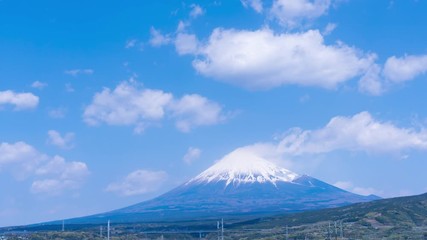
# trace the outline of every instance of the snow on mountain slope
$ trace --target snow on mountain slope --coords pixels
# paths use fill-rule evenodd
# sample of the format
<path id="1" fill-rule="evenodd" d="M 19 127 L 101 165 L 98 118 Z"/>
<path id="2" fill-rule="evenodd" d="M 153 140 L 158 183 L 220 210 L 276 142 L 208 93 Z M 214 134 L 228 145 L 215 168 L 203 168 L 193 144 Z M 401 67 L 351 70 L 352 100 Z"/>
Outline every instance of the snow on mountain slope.
<path id="1" fill-rule="evenodd" d="M 277 166 L 273 163 L 266 160 L 261 157 L 254 154 L 246 149 L 242 148 L 235 151 L 229 154 L 212 166 L 191 180 L 186 184 L 201 183 L 207 183 L 225 181 L 227 186 L 230 184 L 237 185 L 244 183 L 264 183 L 268 182 L 274 185 L 279 181 L 286 182 L 291 182 L 300 176 L 293 172 Z"/>

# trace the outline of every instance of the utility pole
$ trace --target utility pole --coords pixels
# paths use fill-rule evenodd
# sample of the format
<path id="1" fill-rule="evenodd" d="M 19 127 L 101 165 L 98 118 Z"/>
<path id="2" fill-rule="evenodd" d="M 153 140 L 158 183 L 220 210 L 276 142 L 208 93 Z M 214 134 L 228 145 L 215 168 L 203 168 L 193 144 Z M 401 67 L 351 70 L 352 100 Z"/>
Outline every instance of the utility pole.
<path id="1" fill-rule="evenodd" d="M 337 222 L 335 221 L 334 220 L 335 232 L 335 240 L 339 239 L 338 238 L 337 226 Z"/>
<path id="2" fill-rule="evenodd" d="M 220 224 L 218 220 L 217 222 L 217 228 L 218 236 L 218 240 L 220 240 L 220 229 L 219 231 L 220 227 Z"/>
<path id="3" fill-rule="evenodd" d="M 222 217 L 221 222 L 222 223 L 221 226 L 222 224 L 221 231 L 221 240 L 224 240 L 224 222 Z"/>
<path id="4" fill-rule="evenodd" d="M 290 239 L 289 238 L 288 231 L 288 225 L 286 225 L 286 240 Z"/>
<path id="5" fill-rule="evenodd" d="M 103 236 L 103 228 L 101 224 L 100 229 L 100 238 L 104 237 Z"/>
<path id="6" fill-rule="evenodd" d="M 110 220 L 108 220 L 107 227 L 107 240 L 110 240 Z"/>

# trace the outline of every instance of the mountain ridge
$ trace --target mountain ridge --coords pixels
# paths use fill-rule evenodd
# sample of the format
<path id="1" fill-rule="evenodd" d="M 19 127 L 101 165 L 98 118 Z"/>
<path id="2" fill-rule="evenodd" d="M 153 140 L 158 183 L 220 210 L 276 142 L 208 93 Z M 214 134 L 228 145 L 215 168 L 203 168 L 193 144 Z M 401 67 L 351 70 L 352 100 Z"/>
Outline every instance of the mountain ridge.
<path id="1" fill-rule="evenodd" d="M 299 212 L 318 209 L 338 207 L 360 202 L 366 202 L 380 198 L 375 196 L 362 196 L 349 192 L 307 175 L 300 175 L 286 169 L 282 168 L 267 160 L 258 156 L 240 152 L 236 155 L 230 154 L 200 174 L 181 185 L 155 198 L 126 207 L 99 214 L 66 220 L 70 223 L 93 223 L 104 222 L 109 219 L 118 222 L 136 222 L 185 220 L 190 219 L 206 219 L 222 217 L 232 217 L 283 214 Z"/>
<path id="2" fill-rule="evenodd" d="M 299 212 L 318 209 L 338 207 L 360 202 L 366 202 L 380 198 L 376 196 L 362 196 L 349 192 L 307 175 L 300 175 L 289 170 L 279 167 L 275 164 L 260 157 L 240 152 L 237 156 L 244 157 L 244 161 L 232 154 L 228 155 L 200 174 L 181 185 L 153 199 L 101 214 L 79 219 L 86 221 L 102 221 L 113 218 L 117 221 L 144 221 L 149 220 L 160 221 L 194 219 L 203 219 L 232 216 L 263 215 Z"/>

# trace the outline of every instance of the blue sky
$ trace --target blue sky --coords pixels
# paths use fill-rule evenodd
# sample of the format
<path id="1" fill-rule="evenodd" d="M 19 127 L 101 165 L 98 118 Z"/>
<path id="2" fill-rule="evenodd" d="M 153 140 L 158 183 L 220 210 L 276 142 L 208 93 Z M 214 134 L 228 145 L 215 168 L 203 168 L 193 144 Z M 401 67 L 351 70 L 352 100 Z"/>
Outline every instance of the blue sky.
<path id="1" fill-rule="evenodd" d="M 1 0 L 0 9 L 0 226 L 31 223 L 80 216 L 115 209 L 145 200 L 165 192 L 191 178 L 230 152 L 242 148 L 301 174 L 307 174 L 359 194 L 375 194 L 385 197 L 426 193 L 427 111 L 425 105 L 427 58 L 426 2 L 413 0 L 324 0 L 160 1 L 39 1 Z"/>

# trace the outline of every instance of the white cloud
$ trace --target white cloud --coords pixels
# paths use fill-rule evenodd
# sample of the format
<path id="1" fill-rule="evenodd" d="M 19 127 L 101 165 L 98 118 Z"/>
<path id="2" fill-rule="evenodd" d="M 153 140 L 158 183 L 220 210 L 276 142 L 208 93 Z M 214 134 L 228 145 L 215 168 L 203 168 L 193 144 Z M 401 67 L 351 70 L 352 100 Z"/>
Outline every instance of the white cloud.
<path id="1" fill-rule="evenodd" d="M 284 26 L 290 27 L 294 27 L 298 26 L 306 21 L 315 19 L 321 16 L 326 14 L 329 9 L 331 5 L 331 0 L 274 0 L 273 5 L 270 11 L 273 18 L 277 19 L 280 24 Z"/>
<path id="2" fill-rule="evenodd" d="M 22 181 L 26 179 L 31 179 L 32 181 L 31 191 L 34 193 L 39 193 L 58 194 L 67 189 L 76 189 L 80 187 L 89 171 L 85 163 L 81 162 L 70 162 L 59 156 L 50 157 L 37 151 L 34 147 L 24 142 L 17 142 L 12 144 L 4 142 L 0 144 L 0 169 L 3 171 L 10 171 L 18 180 Z"/>
<path id="3" fill-rule="evenodd" d="M 31 87 L 38 89 L 40 89 L 40 90 L 48 86 L 48 84 L 43 82 L 37 81 L 36 81 L 32 83 Z"/>
<path id="4" fill-rule="evenodd" d="M 42 166 L 37 169 L 36 172 L 37 175 L 48 175 L 50 174 L 59 175 L 61 179 L 76 178 L 80 178 L 84 177 L 87 173 L 87 169 L 86 164 L 79 162 L 66 162 L 64 158 L 59 156 L 54 156 L 51 160 Z"/>
<path id="5" fill-rule="evenodd" d="M 69 149 L 73 148 L 73 143 L 75 136 L 75 134 L 70 132 L 71 133 L 67 133 L 63 136 L 58 132 L 54 130 L 49 130 L 48 133 L 48 143 L 52 145 L 54 145 L 63 149 Z"/>
<path id="6" fill-rule="evenodd" d="M 294 129 L 290 130 L 280 142 L 279 146 L 279 151 L 290 155 L 313 154 L 326 153 L 338 150 L 359 151 L 381 153 L 389 153 L 398 152 L 415 149 L 422 150 L 427 150 L 427 131 L 423 129 L 418 131 L 411 128 L 400 128 L 389 122 L 379 121 L 373 118 L 371 114 L 367 112 L 362 112 L 350 117 L 340 116 L 332 118 L 326 126 L 317 130 L 308 130 Z"/>
<path id="7" fill-rule="evenodd" d="M 218 104 L 202 96 L 195 94 L 186 95 L 179 99 L 171 103 L 170 107 L 172 111 L 173 115 L 177 119 L 176 124 L 177 128 L 184 132 L 190 131 L 192 127 L 207 125 L 214 125 L 219 123 L 225 120 L 225 116 L 222 115 L 222 107 Z"/>
<path id="8" fill-rule="evenodd" d="M 93 69 L 72 69 L 68 70 L 65 70 L 64 73 L 68 75 L 70 75 L 74 77 L 76 77 L 80 75 L 91 75 L 95 72 L 94 71 Z"/>
<path id="9" fill-rule="evenodd" d="M 183 160 L 186 164 L 190 165 L 191 164 L 201 156 L 202 151 L 198 148 L 193 147 L 189 147 L 185 155 L 184 154 Z"/>
<path id="10" fill-rule="evenodd" d="M 182 131 L 188 131 L 194 127 L 206 125 L 211 125 L 219 123 L 225 119 L 220 106 L 216 103 L 196 94 L 186 95 L 179 99 L 174 99 L 173 94 L 164 92 L 161 90 L 156 90 L 144 88 L 134 80 L 130 80 L 119 84 L 114 90 L 106 88 L 103 91 L 96 93 L 91 104 L 86 107 L 83 116 L 85 122 L 90 125 L 97 125 L 101 123 L 105 123 L 111 125 L 129 125 L 135 127 L 135 132 L 139 133 L 152 123 L 160 122 L 167 114 L 176 121 L 177 128 Z"/>
<path id="11" fill-rule="evenodd" d="M 43 166 L 36 171 L 37 178 L 33 182 L 31 186 L 31 192 L 40 194 L 43 193 L 50 195 L 57 195 L 62 193 L 66 190 L 74 190 L 80 188 L 84 181 L 86 177 L 90 173 L 86 164 L 82 162 L 65 162 L 65 160 L 61 158 L 56 156 L 45 166 Z M 50 169 L 53 167 L 48 165 L 53 165 L 59 169 Z"/>
<path id="12" fill-rule="evenodd" d="M 263 11 L 263 7 L 262 0 L 241 0 L 242 5 L 246 8 L 250 7 L 256 11 L 256 12 L 261 13 Z"/>
<path id="13" fill-rule="evenodd" d="M 376 64 L 372 65 L 361 79 L 359 83 L 359 91 L 367 93 L 373 95 L 380 95 L 387 91 L 390 87 L 396 84 L 412 80 L 427 72 L 427 55 L 406 55 L 403 57 L 397 57 L 393 56 L 387 59 L 383 67 Z"/>
<path id="14" fill-rule="evenodd" d="M 67 187 L 66 185 L 68 185 L 66 183 L 56 179 L 46 179 L 42 180 L 37 180 L 32 183 L 31 188 L 32 193 L 47 193 L 53 195 L 60 193 L 63 189 Z"/>
<path id="15" fill-rule="evenodd" d="M 201 6 L 196 4 L 193 4 L 190 6 L 191 10 L 190 15 L 192 18 L 196 18 L 200 16 L 204 15 L 205 12 Z"/>
<path id="16" fill-rule="evenodd" d="M 0 110 L 3 104 L 4 105 L 11 105 L 15 106 L 15 110 L 33 109 L 37 107 L 39 102 L 39 97 L 31 93 L 17 93 L 13 91 L 9 90 L 5 91 L 0 91 Z"/>
<path id="17" fill-rule="evenodd" d="M 195 54 L 198 52 L 199 44 L 197 37 L 193 34 L 179 33 L 175 39 L 175 46 L 176 50 L 179 55 L 191 54 Z"/>
<path id="18" fill-rule="evenodd" d="M 343 151 L 373 153 L 380 154 L 389 154 L 400 153 L 405 151 L 416 150 L 427 151 L 427 131 L 423 129 L 418 131 L 411 128 L 400 128 L 389 122 L 381 121 L 375 119 L 367 112 L 362 112 L 350 117 L 342 116 L 333 117 L 325 127 L 315 130 L 304 130 L 297 128 L 291 129 L 282 136 L 276 138 L 276 142 L 261 142 L 237 148 L 225 156 L 235 158 L 246 159 L 251 157 L 262 158 L 275 162 L 286 167 L 291 167 L 296 162 L 292 161 L 298 157 L 305 156 L 311 159 L 313 155 L 326 154 L 339 150 Z M 362 187 L 353 191 L 362 193 Z"/>
<path id="19" fill-rule="evenodd" d="M 130 173 L 121 181 L 112 183 L 107 186 L 106 191 L 110 192 L 114 192 L 120 195 L 126 196 L 130 196 L 144 194 L 149 193 L 155 191 L 163 184 L 164 184 L 168 177 L 167 173 L 163 171 L 152 171 L 140 169 Z"/>
<path id="20" fill-rule="evenodd" d="M 253 31 L 227 29 L 215 29 L 204 46 L 199 48 L 197 58 L 193 62 L 194 68 L 203 75 L 250 89 L 266 89 L 288 84 L 294 84 L 308 86 L 317 86 L 325 88 L 336 88 L 339 84 L 364 74 L 375 61 L 375 55 L 362 54 L 359 50 L 341 43 L 333 45 L 326 45 L 322 36 L 317 30 L 310 30 L 306 32 L 276 34 L 269 29 L 264 29 Z"/>
<path id="21" fill-rule="evenodd" d="M 384 192 L 371 187 L 361 187 L 353 186 L 355 185 L 351 182 L 345 181 L 339 181 L 334 184 L 334 186 L 345 190 L 353 193 L 365 196 L 374 195 L 380 196 L 384 194 Z"/>
<path id="22" fill-rule="evenodd" d="M 37 163 L 39 156 L 39 154 L 35 148 L 30 145 L 29 145 L 24 142 L 18 142 L 11 144 L 9 143 L 4 142 L 0 143 L 0 168 L 5 165 L 8 164 L 25 163 L 26 165 L 30 165 L 29 162 L 34 162 L 30 164 L 32 165 Z"/>
<path id="23" fill-rule="evenodd" d="M 84 180 L 87 175 L 89 175 L 89 171 L 86 164 L 82 162 L 68 162 L 63 158 L 59 156 L 54 156 L 49 162 L 38 168 L 34 173 L 38 176 L 43 176 L 48 177 L 40 180 L 36 180 L 32 183 L 31 190 L 34 193 L 47 193 L 53 195 L 60 194 L 63 190 L 70 189 L 76 189 L 80 187 Z"/>
<path id="24" fill-rule="evenodd" d="M 384 77 L 388 80 L 392 82 L 402 82 L 411 80 L 415 78 L 420 75 L 427 73 L 427 55 L 421 55 L 417 56 L 413 55 L 407 55 L 400 58 L 393 56 L 388 58 L 384 66 L 383 73 Z"/>
<path id="25" fill-rule="evenodd" d="M 87 106 L 84 112 L 84 118 L 85 122 L 91 125 L 96 125 L 102 122 L 112 125 L 132 125 L 145 120 L 157 120 L 162 119 L 165 113 L 165 108 L 167 104 L 169 104 L 173 97 L 171 93 L 166 93 L 160 90 L 145 89 L 141 87 L 134 81 L 120 83 L 113 91 L 107 88 L 100 92 L 96 93 L 91 104 Z"/>
<path id="26" fill-rule="evenodd" d="M 171 42 L 171 38 L 167 35 L 163 35 L 159 30 L 157 30 L 153 27 L 151 27 L 150 30 L 151 37 L 149 41 L 150 45 L 156 47 L 169 44 Z"/>

